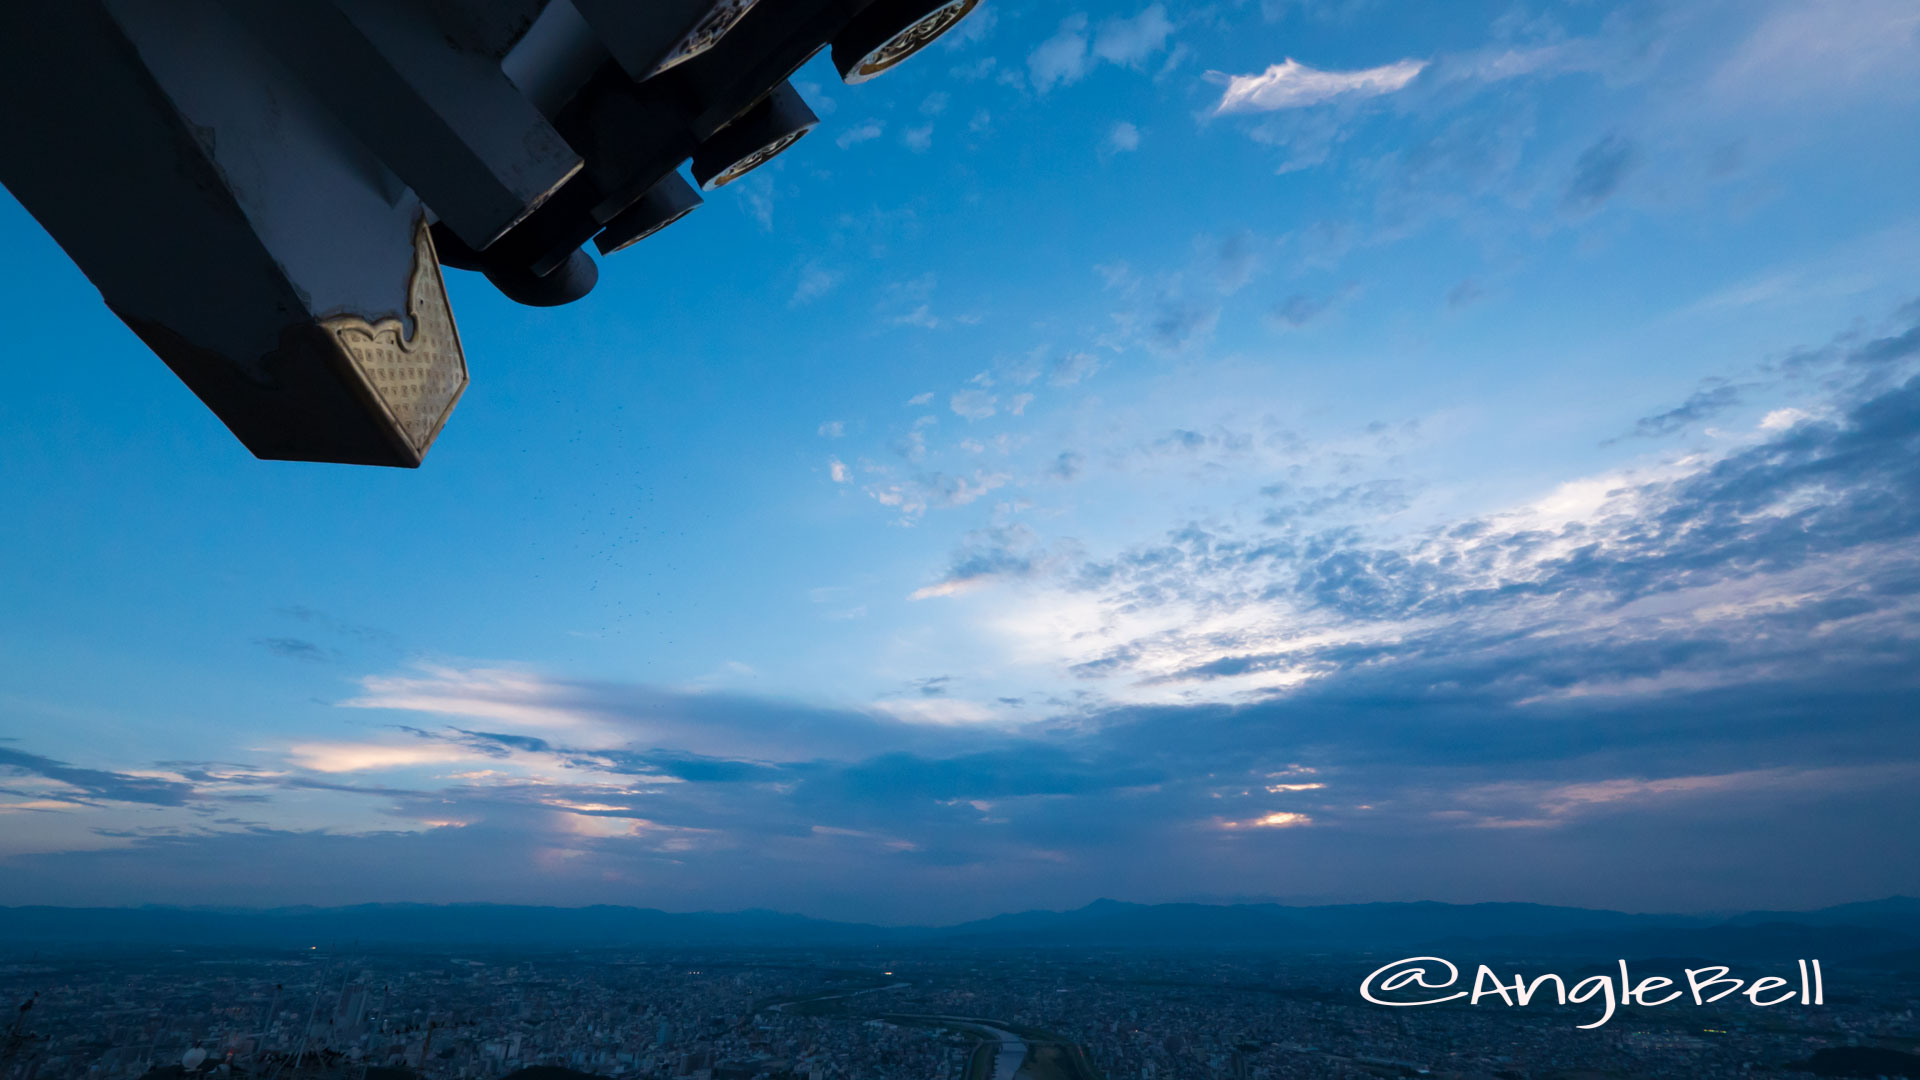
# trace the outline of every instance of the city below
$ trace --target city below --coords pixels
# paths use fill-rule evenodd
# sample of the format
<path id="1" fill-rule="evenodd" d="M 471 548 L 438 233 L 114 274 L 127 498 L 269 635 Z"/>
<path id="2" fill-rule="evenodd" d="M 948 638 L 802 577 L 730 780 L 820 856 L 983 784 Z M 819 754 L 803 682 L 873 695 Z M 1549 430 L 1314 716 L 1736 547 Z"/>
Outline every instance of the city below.
<path id="1" fill-rule="evenodd" d="M 274 910 L 0 908 L 0 992 L 15 1004 L 0 1052 L 0 1080 L 241 1080 L 561 1080 L 687 1077 L 699 1080 L 1141 1080 L 1419 1076 L 1493 1078 L 1920 1076 L 1920 943 L 1911 932 L 1920 902 L 1898 898 L 1819 911 L 1686 919 L 1521 905 L 1386 904 L 1319 907 L 1094 904 L 1074 912 L 1029 912 L 941 930 L 864 927 L 761 913 L 674 915 L 637 909 L 406 905 Z M 1701 969 L 1732 966 L 1734 979 L 1781 977 L 1787 990 L 1675 1002 L 1613 990 L 1630 965 L 1635 986 L 1715 978 Z M 1380 972 L 1417 955 L 1431 957 L 1418 981 Z M 1485 962 L 1506 993 L 1475 985 L 1474 968 Z M 1437 967 L 1457 959 L 1460 979 L 1438 991 Z M 1608 1021 L 1596 1025 L 1603 982 Z M 493 928 L 497 938 L 450 939 Z"/>

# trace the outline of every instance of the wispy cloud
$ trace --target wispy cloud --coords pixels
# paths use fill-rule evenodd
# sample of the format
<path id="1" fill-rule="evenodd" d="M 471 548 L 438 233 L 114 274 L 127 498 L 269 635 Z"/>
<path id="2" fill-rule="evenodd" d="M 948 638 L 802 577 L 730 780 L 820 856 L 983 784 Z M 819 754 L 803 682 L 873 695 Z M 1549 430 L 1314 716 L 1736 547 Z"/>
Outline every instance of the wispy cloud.
<path id="1" fill-rule="evenodd" d="M 1113 18 L 1102 22 L 1092 44 L 1093 55 L 1109 62 L 1125 66 L 1137 66 L 1164 48 L 1175 27 L 1169 19 L 1164 5 L 1156 3 L 1148 6 L 1132 18 Z"/>
<path id="2" fill-rule="evenodd" d="M 955 414 L 969 420 L 980 420 L 995 416 L 997 397 L 985 390 L 976 388 L 959 391 L 949 397 L 949 406 Z"/>
<path id="3" fill-rule="evenodd" d="M 1216 114 L 1275 111 L 1308 107 L 1346 98 L 1369 98 L 1394 93 L 1406 87 L 1426 66 L 1426 61 L 1409 59 L 1368 69 L 1341 71 L 1313 69 L 1290 58 L 1259 73 L 1244 75 L 1215 75 L 1226 87 L 1214 110 Z"/>
<path id="4" fill-rule="evenodd" d="M 909 599 L 918 600 L 956 596 L 987 584 L 1012 578 L 1025 578 L 1035 573 L 1043 556 L 1038 550 L 1031 530 L 1019 526 L 990 528 L 970 536 L 965 546 L 955 555 L 952 565 L 939 580 L 913 592 Z M 1063 453 L 1063 463 L 1071 456 Z"/>
<path id="5" fill-rule="evenodd" d="M 479 759 L 485 754 L 450 746 L 361 742 L 357 743 L 303 743 L 294 745 L 289 752 L 289 760 L 298 767 L 321 773 L 337 773 L 384 770 Z"/>
<path id="6" fill-rule="evenodd" d="M 1062 20 L 1055 34 L 1038 44 L 1027 57 L 1027 78 L 1034 91 L 1041 94 L 1080 81 L 1102 62 L 1138 69 L 1150 58 L 1164 50 L 1175 28 L 1162 4 L 1155 3 L 1130 18 L 1117 17 L 1104 20 L 1096 30 L 1089 31 L 1090 21 L 1086 13 L 1075 13 Z"/>
<path id="7" fill-rule="evenodd" d="M 1708 88 L 1728 102 L 1826 109 L 1847 98 L 1885 101 L 1920 98 L 1920 73 L 1914 62 L 1915 49 L 1920 46 L 1920 14 L 1908 0 L 1855 0 L 1844 5 L 1775 4 L 1710 78 Z"/>
<path id="8" fill-rule="evenodd" d="M 844 276 L 841 272 L 814 264 L 809 265 L 802 271 L 789 302 L 791 306 L 802 306 L 827 295 L 839 284 Z"/>
<path id="9" fill-rule="evenodd" d="M 75 766 L 66 762 L 0 746 L 0 775 L 25 776 L 53 782 L 61 801 L 98 801 L 176 806 L 185 804 L 195 793 L 194 785 L 180 780 Z"/>
<path id="10" fill-rule="evenodd" d="M 282 637 L 272 637 L 260 640 L 259 644 L 273 654 L 284 658 L 312 662 L 326 662 L 337 658 L 337 654 L 332 650 L 316 643 L 302 638 Z"/>
<path id="11" fill-rule="evenodd" d="M 885 122 L 877 119 L 868 119 L 847 129 L 837 136 L 835 141 L 840 148 L 845 149 L 879 138 L 885 132 Z"/>
<path id="12" fill-rule="evenodd" d="M 571 728 L 593 723 L 591 712 L 556 706 L 548 684 L 537 674 L 508 668 L 465 668 L 422 664 L 416 672 L 400 675 L 371 676 L 362 681 L 366 693 L 342 703 L 345 707 L 392 710 L 497 720 L 542 728 Z"/>
<path id="13" fill-rule="evenodd" d="M 1634 141 L 1616 132 L 1603 137 L 1584 150 L 1575 163 L 1562 200 L 1563 208 L 1572 213 L 1591 213 L 1618 192 L 1627 178 L 1638 168 L 1642 160 L 1640 150 Z"/>
<path id="14" fill-rule="evenodd" d="M 1044 94 L 1056 86 L 1076 82 L 1086 74 L 1089 64 L 1088 17 L 1083 13 L 1076 13 L 1062 20 L 1056 33 L 1042 42 L 1030 53 L 1027 62 L 1028 78 L 1035 91 Z"/>
<path id="15" fill-rule="evenodd" d="M 1263 269 L 1262 253 L 1266 243 L 1244 231 L 1235 230 L 1222 236 L 1196 236 L 1190 260 L 1176 269 L 1147 275 L 1124 263 L 1106 264 L 1095 267 L 1110 293 L 1121 299 L 1121 307 L 1112 313 L 1114 332 L 1103 343 L 1115 347 L 1139 345 L 1165 355 L 1188 354 L 1208 342 L 1224 310 L 1224 299 L 1244 288 Z"/>

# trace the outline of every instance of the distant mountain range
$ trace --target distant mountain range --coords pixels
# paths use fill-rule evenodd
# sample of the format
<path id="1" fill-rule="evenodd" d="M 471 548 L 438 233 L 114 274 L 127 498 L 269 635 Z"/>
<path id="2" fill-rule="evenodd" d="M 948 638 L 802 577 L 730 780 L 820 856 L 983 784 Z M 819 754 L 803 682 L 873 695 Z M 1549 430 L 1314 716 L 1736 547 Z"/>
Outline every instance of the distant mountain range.
<path id="1" fill-rule="evenodd" d="M 1639 914 L 1517 903 L 1457 905 L 1434 902 L 1312 906 L 1268 904 L 1133 904 L 1104 899 L 1072 911 L 1028 911 L 943 927 L 889 927 L 837 922 L 761 910 L 726 913 L 678 913 L 610 905 L 572 908 L 471 904 L 380 904 L 330 908 L 227 909 L 162 907 L 112 908 L 0 907 L 0 945 L 94 944 L 292 948 L 353 944 L 580 948 L 632 946 L 850 947 L 863 946 L 1251 949 L 1314 952 L 1385 952 L 1420 947 L 1460 956 L 1509 955 L 1709 957 L 1718 960 L 1814 957 L 1835 960 L 1884 959 L 1903 967 L 1920 966 L 1920 899 L 1895 897 L 1804 912 L 1755 912 L 1729 917 Z"/>

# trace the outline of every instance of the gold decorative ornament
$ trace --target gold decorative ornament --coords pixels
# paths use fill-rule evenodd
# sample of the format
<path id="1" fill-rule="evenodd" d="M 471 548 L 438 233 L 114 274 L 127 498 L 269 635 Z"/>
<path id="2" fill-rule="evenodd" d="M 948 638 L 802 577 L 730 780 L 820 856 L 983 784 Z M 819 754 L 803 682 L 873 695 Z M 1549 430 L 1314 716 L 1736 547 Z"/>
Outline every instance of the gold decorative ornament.
<path id="1" fill-rule="evenodd" d="M 774 158 L 788 148 L 812 128 L 807 128 L 788 133 L 736 162 L 716 176 L 704 186 L 709 190 L 731 183 Z"/>
<path id="2" fill-rule="evenodd" d="M 688 33 L 648 75 L 656 75 L 710 49 L 754 7 L 758 0 L 718 0 L 710 11 L 700 19 Z"/>
<path id="3" fill-rule="evenodd" d="M 415 229 L 413 270 L 409 281 L 406 311 L 414 326 L 410 338 L 400 317 L 385 317 L 373 322 L 354 315 L 334 316 L 321 324 L 336 337 L 371 398 L 384 409 L 395 431 L 417 458 L 425 454 L 467 385 L 468 372 L 430 233 L 424 220 Z"/>
<path id="4" fill-rule="evenodd" d="M 877 76 L 913 55 L 943 34 L 978 5 L 979 0 L 954 0 L 927 15 L 880 46 L 857 63 L 844 81 L 857 83 Z"/>

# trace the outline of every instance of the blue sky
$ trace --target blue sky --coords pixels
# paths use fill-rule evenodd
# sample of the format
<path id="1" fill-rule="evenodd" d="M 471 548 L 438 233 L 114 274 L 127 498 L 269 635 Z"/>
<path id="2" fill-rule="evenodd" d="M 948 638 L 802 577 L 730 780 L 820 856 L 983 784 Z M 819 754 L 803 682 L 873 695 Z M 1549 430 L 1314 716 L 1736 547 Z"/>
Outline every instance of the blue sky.
<path id="1" fill-rule="evenodd" d="M 1909 1 L 1605 3 L 1174 2 L 1100 7 L 988 2 L 949 39 L 882 80 L 847 88 L 821 58 L 794 79 L 824 122 L 791 151 L 668 231 L 603 263 L 599 289 L 569 308 L 515 308 L 474 275 L 448 272 L 474 383 L 419 472 L 257 462 L 99 303 L 98 294 L 17 204 L 0 208 L 12 372 L 0 418 L 0 903 L 605 902 L 925 922 L 1096 899 L 1527 900 L 1660 911 L 1809 906 L 1918 890 L 1920 548 L 1920 7 Z"/>

